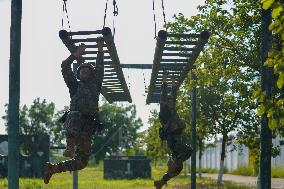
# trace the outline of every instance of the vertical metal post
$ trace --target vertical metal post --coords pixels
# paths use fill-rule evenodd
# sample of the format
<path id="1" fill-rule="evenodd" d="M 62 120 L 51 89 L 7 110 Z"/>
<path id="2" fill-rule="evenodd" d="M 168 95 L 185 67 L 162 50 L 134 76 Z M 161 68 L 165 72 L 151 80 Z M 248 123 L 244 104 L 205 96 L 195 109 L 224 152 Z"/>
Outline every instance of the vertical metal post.
<path id="1" fill-rule="evenodd" d="M 191 112 L 192 116 L 191 125 L 191 134 L 192 148 L 191 163 L 191 189 L 196 189 L 196 87 L 193 87 L 191 97 Z M 192 70 L 192 80 L 196 80 L 196 76 L 194 72 Z"/>
<path id="2" fill-rule="evenodd" d="M 20 90 L 20 62 L 21 40 L 21 29 L 22 7 L 22 0 L 11 0 L 11 16 L 10 39 L 10 54 L 9 77 L 9 95 L 8 118 L 8 189 L 18 189 L 19 187 L 19 126 L 19 112 Z"/>
<path id="3" fill-rule="evenodd" d="M 73 171 L 72 174 L 72 181 L 73 189 L 78 189 L 78 171 Z"/>
<path id="4" fill-rule="evenodd" d="M 272 138 L 272 134 L 270 129 L 268 125 L 268 120 L 267 115 L 265 112 L 261 117 L 261 125 L 260 148 L 260 161 L 259 168 L 258 185 L 258 189 L 271 189 L 271 158 Z M 272 34 L 269 30 L 269 26 L 272 20 L 271 15 L 271 10 L 262 10 L 261 15 L 262 17 L 261 22 L 262 26 L 261 35 L 261 55 L 260 53 L 262 65 L 267 60 L 268 53 L 271 49 L 272 45 Z M 266 98 L 271 100 L 271 92 L 273 76 L 273 69 L 266 66 L 262 66 L 261 85 L 261 89 L 266 92 Z"/>

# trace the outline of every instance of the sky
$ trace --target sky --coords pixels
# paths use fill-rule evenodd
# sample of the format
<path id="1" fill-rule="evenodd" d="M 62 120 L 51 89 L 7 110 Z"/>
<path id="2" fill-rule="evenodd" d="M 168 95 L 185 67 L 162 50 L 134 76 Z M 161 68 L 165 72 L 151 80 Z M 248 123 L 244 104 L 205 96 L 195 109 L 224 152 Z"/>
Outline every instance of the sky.
<path id="1" fill-rule="evenodd" d="M 65 22 L 63 29 L 68 30 L 66 16 L 62 10 L 62 0 L 24 0 L 22 7 L 22 30 L 21 53 L 21 72 L 20 105 L 31 105 L 35 98 L 45 99 L 49 102 L 54 102 L 57 110 L 61 110 L 64 106 L 68 106 L 70 101 L 68 91 L 63 80 L 60 69 L 60 65 L 62 61 L 69 56 L 69 52 L 58 37 L 58 32 L 62 29 L 61 20 L 63 17 Z M 155 35 L 152 4 L 154 0 L 116 0 L 118 5 L 119 12 L 118 16 L 114 18 L 112 14 L 113 9 L 112 4 L 112 0 L 109 0 L 106 23 L 106 27 L 113 28 L 113 22 L 116 30 L 115 41 L 121 64 L 152 64 L 156 42 L 154 38 Z M 67 7 L 69 19 L 72 31 L 88 31 L 102 29 L 106 1 L 102 0 L 67 0 Z M 0 0 L 0 117 L 4 116 L 5 110 L 4 105 L 8 103 L 9 93 L 9 72 L 10 26 L 11 22 L 10 18 L 11 0 Z M 151 74 L 151 70 L 132 69 L 123 69 L 126 81 L 130 88 L 130 91 L 133 101 L 137 108 L 137 114 L 142 120 L 144 125 L 142 130 L 144 130 L 149 126 L 147 122 L 150 115 L 150 111 L 159 108 L 157 104 L 146 105 L 146 99 L 145 88 L 149 85 Z M 205 0 L 164 0 L 166 19 L 168 21 L 173 21 L 173 14 L 183 13 L 188 18 L 197 14 L 197 6 L 204 3 Z M 163 29 L 163 22 L 161 0 L 155 0 L 157 26 L 157 30 Z M 0 134 L 5 134 L 4 121 L 0 118 Z"/>

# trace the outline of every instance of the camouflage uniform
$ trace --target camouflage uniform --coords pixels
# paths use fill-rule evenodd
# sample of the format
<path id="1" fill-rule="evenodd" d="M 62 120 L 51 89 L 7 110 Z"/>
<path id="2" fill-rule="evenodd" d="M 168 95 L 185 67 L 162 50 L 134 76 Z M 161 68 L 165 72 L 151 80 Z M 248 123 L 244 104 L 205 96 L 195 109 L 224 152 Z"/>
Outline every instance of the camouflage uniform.
<path id="1" fill-rule="evenodd" d="M 168 95 L 167 87 L 167 83 L 165 81 L 162 85 L 161 93 L 159 117 L 161 125 L 160 132 L 160 139 L 165 140 L 170 151 L 170 157 L 168 163 L 168 171 L 164 175 L 161 180 L 164 185 L 167 181 L 176 176 L 180 173 L 183 167 L 182 162 L 186 160 L 190 157 L 192 150 L 190 146 L 186 143 L 183 131 L 185 127 L 185 124 L 180 118 L 175 107 L 173 108 L 169 108 L 166 102 L 170 99 L 174 100 L 174 105 L 177 97 L 177 87 L 172 85 L 172 91 L 171 95 Z M 160 188 L 163 186 L 161 184 Z M 160 187 L 155 186 L 158 188 Z M 158 182 L 160 181 L 155 181 Z"/>
<path id="2" fill-rule="evenodd" d="M 66 122 L 66 131 L 67 137 L 73 137 L 76 139 L 75 142 L 76 147 L 75 154 L 74 158 L 58 163 L 58 168 L 59 172 L 66 171 L 73 171 L 83 169 L 87 165 L 90 154 L 91 143 L 91 139 L 96 129 L 96 121 L 94 120 L 98 115 L 98 105 L 100 90 L 101 90 L 104 72 L 104 66 L 103 61 L 104 57 L 103 52 L 98 52 L 97 57 L 96 64 L 96 68 L 94 72 L 94 75 L 91 80 L 87 81 L 78 81 L 75 77 L 71 69 L 71 65 L 75 59 L 74 55 L 70 55 L 61 65 L 63 78 L 69 90 L 70 95 L 71 99 L 70 106 L 70 112 L 68 115 Z"/>

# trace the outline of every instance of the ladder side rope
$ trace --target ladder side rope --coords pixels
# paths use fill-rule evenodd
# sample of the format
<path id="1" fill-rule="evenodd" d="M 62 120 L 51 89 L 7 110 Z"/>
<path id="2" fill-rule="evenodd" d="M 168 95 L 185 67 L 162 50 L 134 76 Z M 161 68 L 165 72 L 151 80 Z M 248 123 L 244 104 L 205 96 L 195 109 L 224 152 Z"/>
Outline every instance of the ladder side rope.
<path id="1" fill-rule="evenodd" d="M 70 24 L 69 17 L 67 9 L 67 2 L 66 4 L 67 0 L 63 0 L 63 14 L 66 13 L 67 21 L 69 30 L 71 33 L 71 28 Z M 62 16 L 62 30 L 64 27 L 64 18 L 63 17 L 65 16 Z"/>
<path id="2" fill-rule="evenodd" d="M 108 0 L 106 0 L 105 11 L 104 17 L 104 21 L 103 28 L 105 28 L 106 20 L 107 13 L 108 5 Z"/>
<path id="3" fill-rule="evenodd" d="M 116 0 L 113 0 L 113 41 L 116 33 L 115 22 L 115 17 L 118 16 L 118 8 Z"/>
<path id="4" fill-rule="evenodd" d="M 157 25 L 156 20 L 155 7 L 155 0 L 153 0 L 153 13 L 154 23 L 155 33 L 155 37 L 154 38 L 158 37 L 157 36 Z"/>
<path id="5" fill-rule="evenodd" d="M 167 26 L 166 28 L 167 25 L 165 11 L 164 0 L 160 0 L 162 1 L 162 6 L 163 12 L 164 22 L 165 26 L 164 26 L 167 32 Z"/>

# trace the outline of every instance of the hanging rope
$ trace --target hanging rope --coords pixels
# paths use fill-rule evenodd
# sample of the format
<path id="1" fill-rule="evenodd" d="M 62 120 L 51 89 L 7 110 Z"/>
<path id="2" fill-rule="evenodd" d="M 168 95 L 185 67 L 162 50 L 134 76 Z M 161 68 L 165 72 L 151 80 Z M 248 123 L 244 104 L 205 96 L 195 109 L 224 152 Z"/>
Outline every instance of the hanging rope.
<path id="1" fill-rule="evenodd" d="M 106 0 L 105 10 L 104 21 L 103 28 L 105 28 L 106 19 L 108 6 L 108 0 Z"/>
<path id="2" fill-rule="evenodd" d="M 118 16 L 118 7 L 116 1 L 117 0 L 113 0 L 113 13 L 114 17 L 117 16 Z M 108 7 L 108 0 L 106 0 L 105 11 L 104 17 L 104 21 L 103 28 L 104 28 L 106 24 L 106 20 Z"/>
<path id="3" fill-rule="evenodd" d="M 158 37 L 157 36 L 157 25 L 156 20 L 155 7 L 155 0 L 153 0 L 153 11 L 154 23 L 155 27 L 154 25 L 155 29 L 155 37 L 154 38 Z"/>
<path id="4" fill-rule="evenodd" d="M 113 20 L 113 39 L 114 39 L 116 31 L 115 26 L 115 17 L 118 16 L 118 8 L 116 0 L 113 0 L 113 17 L 114 15 Z M 108 7 L 108 0 L 106 0 L 105 11 L 104 17 L 104 21 L 103 28 L 105 28 L 106 22 L 107 13 Z"/>
<path id="5" fill-rule="evenodd" d="M 164 25 L 166 26 L 164 26 L 167 32 L 167 29 L 166 24 L 167 26 L 166 20 L 165 9 L 164 4 L 164 0 L 161 0 L 162 4 L 163 13 L 164 21 Z"/>
<path id="6" fill-rule="evenodd" d="M 66 4 L 67 0 L 63 0 L 63 14 L 66 13 L 66 14 L 68 25 L 70 31 L 71 33 L 71 28 L 70 24 L 69 17 L 67 9 L 67 2 Z M 65 16 L 62 16 L 62 29 L 64 29 L 64 18 L 63 17 Z"/>
<path id="7" fill-rule="evenodd" d="M 113 15 L 116 16 L 118 15 L 118 7 L 116 1 L 117 0 L 113 0 Z"/>
<path id="8" fill-rule="evenodd" d="M 144 70 L 142 69 L 143 80 L 144 84 L 144 91 L 146 94 L 147 88 L 145 77 Z M 145 94 L 144 95 L 145 97 Z"/>

